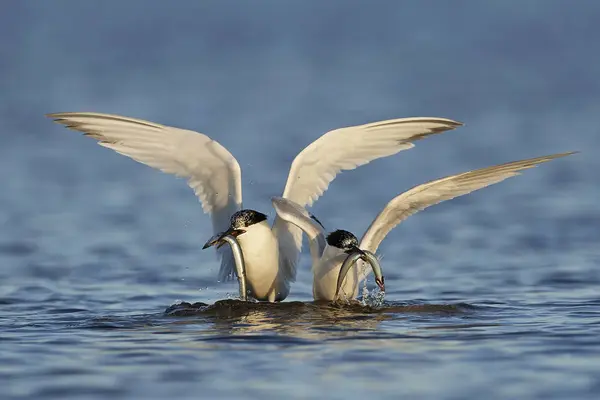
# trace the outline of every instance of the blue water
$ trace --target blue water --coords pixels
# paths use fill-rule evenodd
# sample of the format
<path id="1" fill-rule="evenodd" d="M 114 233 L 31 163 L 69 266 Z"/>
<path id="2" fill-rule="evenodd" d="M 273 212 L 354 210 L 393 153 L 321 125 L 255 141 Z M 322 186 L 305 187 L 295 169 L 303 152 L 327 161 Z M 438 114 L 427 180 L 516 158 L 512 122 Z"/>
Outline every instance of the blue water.
<path id="1" fill-rule="evenodd" d="M 3 1 L 0 18 L 0 399 L 206 398 L 449 399 L 596 399 L 600 393 L 600 159 L 600 78 L 600 3 L 592 1 L 340 1 L 177 1 L 52 2 Z M 305 252 L 291 294 L 282 305 L 246 305 L 236 301 L 237 286 L 215 282 L 219 264 L 213 251 L 200 248 L 212 234 L 210 221 L 185 182 L 133 162 L 49 121 L 45 112 L 88 111 L 115 113 L 201 131 L 219 141 L 237 157 L 244 173 L 244 205 L 274 215 L 268 197 L 281 194 L 293 156 L 324 132 L 338 127 L 406 116 L 441 116 L 466 122 L 460 129 L 419 142 L 415 148 L 338 176 L 312 210 L 328 229 L 343 228 L 361 235 L 381 208 L 398 193 L 427 180 L 493 164 L 569 150 L 582 153 L 551 162 L 490 188 L 431 208 L 412 217 L 393 230 L 380 247 L 386 278 L 386 303 L 379 309 L 312 305 L 309 258 Z M 196 304 L 165 310 L 183 301 Z"/>

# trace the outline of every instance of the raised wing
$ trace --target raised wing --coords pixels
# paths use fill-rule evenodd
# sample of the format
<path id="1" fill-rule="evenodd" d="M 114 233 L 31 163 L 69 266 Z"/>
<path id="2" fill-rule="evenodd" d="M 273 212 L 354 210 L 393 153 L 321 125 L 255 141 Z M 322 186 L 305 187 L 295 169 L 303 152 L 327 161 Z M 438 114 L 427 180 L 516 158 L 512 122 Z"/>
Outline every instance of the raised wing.
<path id="1" fill-rule="evenodd" d="M 325 230 L 322 224 L 304 208 L 291 200 L 280 197 L 271 197 L 272 203 L 276 211 L 278 217 L 285 221 L 294 225 L 300 229 L 308 236 L 311 255 L 313 265 L 315 265 L 321 257 L 326 246 Z"/>
<path id="2" fill-rule="evenodd" d="M 201 133 L 162 125 L 152 122 L 115 115 L 84 112 L 49 113 L 47 116 L 71 129 L 82 132 L 87 136 L 97 140 L 101 146 L 106 147 L 142 163 L 170 174 L 185 178 L 200 200 L 204 211 L 212 216 L 213 233 L 222 232 L 229 227 L 230 216 L 242 208 L 241 171 L 238 162 L 222 145 Z M 235 270 L 231 251 L 228 246 L 221 246 L 222 262 L 218 278 L 223 279 Z"/>
<path id="3" fill-rule="evenodd" d="M 324 192 L 338 173 L 344 170 L 351 170 L 376 159 L 392 155 L 415 146 L 412 142 L 459 127 L 462 123 L 448 119 L 427 117 L 388 120 L 333 130 L 325 134 L 301 151 L 293 161 L 285 188 L 283 197 L 298 203 L 302 207 L 311 206 Z M 280 250 L 280 266 L 287 280 L 294 281 L 296 274 L 296 263 L 302 244 L 302 235 L 301 230 L 277 217 L 274 224 L 274 232 L 278 238 Z"/>
<path id="4" fill-rule="evenodd" d="M 502 181 L 513 176 L 520 175 L 520 171 L 532 168 L 539 164 L 576 153 L 574 152 L 567 152 L 507 163 L 462 173 L 426 183 L 415 187 L 403 193 L 391 200 L 372 222 L 360 242 L 360 249 L 375 252 L 382 241 L 390 231 L 408 217 L 428 207 L 472 192 Z M 363 278 L 369 272 L 363 269 Z"/>

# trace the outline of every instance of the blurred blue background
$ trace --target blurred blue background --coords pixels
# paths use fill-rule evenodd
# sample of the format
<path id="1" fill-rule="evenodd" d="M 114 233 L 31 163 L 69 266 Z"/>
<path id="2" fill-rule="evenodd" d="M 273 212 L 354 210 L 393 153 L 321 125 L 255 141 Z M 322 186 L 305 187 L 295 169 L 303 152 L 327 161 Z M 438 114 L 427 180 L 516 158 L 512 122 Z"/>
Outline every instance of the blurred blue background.
<path id="1" fill-rule="evenodd" d="M 598 199 L 600 84 L 600 2 L 589 0 L 417 1 L 166 1 L 140 0 L 90 2 L 57 0 L 43 2 L 2 0 L 0 18 L 0 236 L 0 295 L 8 304 L 27 303 L 32 325 L 40 318 L 32 309 L 78 307 L 100 315 L 107 312 L 135 313 L 160 310 L 178 299 L 212 302 L 236 293 L 236 286 L 216 284 L 218 264 L 214 253 L 199 250 L 211 233 L 210 221 L 186 183 L 96 146 L 95 142 L 54 124 L 43 114 L 66 111 L 89 111 L 120 114 L 203 132 L 227 147 L 242 165 L 244 206 L 273 214 L 268 197 L 282 193 L 290 164 L 300 150 L 330 129 L 386 119 L 414 116 L 448 117 L 466 123 L 462 128 L 417 143 L 416 148 L 339 175 L 312 209 L 328 229 L 345 228 L 360 235 L 387 201 L 412 186 L 438 177 L 498 163 L 569 150 L 582 150 L 580 154 L 548 164 L 492 188 L 437 206 L 408 220 L 390 234 L 380 249 L 387 261 L 388 299 L 455 300 L 477 302 L 490 298 L 529 301 L 525 293 L 542 293 L 535 302 L 581 295 L 597 300 L 599 224 Z M 306 256 L 289 300 L 311 300 L 311 277 Z M 511 387 L 522 397 L 542 395 L 540 386 Z M 554 287 L 554 279 L 572 279 L 583 287 Z M 408 386 L 405 394 L 429 394 L 426 386 Z M 575 392 L 582 396 L 595 386 L 587 381 Z M 486 368 L 474 363 L 463 366 L 474 374 Z M 16 384 L 13 392 L 41 396 Z M 25 308 L 6 309 L 21 319 Z M 490 383 L 483 377 L 473 388 L 483 389 Z M 442 375 L 460 379 L 449 370 Z M 139 395 L 152 393 L 129 388 Z"/>

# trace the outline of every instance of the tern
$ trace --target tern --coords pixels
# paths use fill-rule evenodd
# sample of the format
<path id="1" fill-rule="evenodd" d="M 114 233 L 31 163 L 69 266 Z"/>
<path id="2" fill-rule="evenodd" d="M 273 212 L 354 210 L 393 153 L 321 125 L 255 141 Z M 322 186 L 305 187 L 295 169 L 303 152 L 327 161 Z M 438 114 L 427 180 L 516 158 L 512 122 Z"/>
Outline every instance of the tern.
<path id="1" fill-rule="evenodd" d="M 204 212 L 211 215 L 214 236 L 204 247 L 215 245 L 222 260 L 218 277 L 221 282 L 238 274 L 231 248 L 227 246 L 219 247 L 227 240 L 231 244 L 232 238 L 238 241 L 242 250 L 249 295 L 260 301 L 281 301 L 289 295 L 290 283 L 295 281 L 297 260 L 302 246 L 302 230 L 276 216 L 273 226 L 269 225 L 266 215 L 258 211 L 242 208 L 241 169 L 236 159 L 226 148 L 206 135 L 194 131 L 171 127 L 152 122 L 116 115 L 87 112 L 65 112 L 46 115 L 57 122 L 94 139 L 102 146 L 154 168 L 186 179 L 201 202 Z M 376 159 L 389 156 L 415 146 L 412 142 L 459 127 L 462 123 L 444 118 L 419 117 L 388 120 L 332 130 L 326 133 L 302 150 L 293 160 L 282 196 L 304 207 L 310 206 L 321 196 L 338 173 L 344 170 L 351 170 Z"/>
<path id="2" fill-rule="evenodd" d="M 497 165 L 453 175 L 417 186 L 397 196 L 388 203 L 372 222 L 360 241 L 352 233 L 342 230 L 337 230 L 327 234 L 321 224 L 299 204 L 281 197 L 272 197 L 272 203 L 279 217 L 297 226 L 308 236 L 313 269 L 313 296 L 315 300 L 333 301 L 357 298 L 359 285 L 370 273 L 362 261 L 367 261 L 375 273 L 379 289 L 384 290 L 383 274 L 376 258 L 365 256 L 376 252 L 380 244 L 391 230 L 408 217 L 431 206 L 475 191 L 520 174 L 520 171 L 532 168 L 539 164 L 570 155 L 577 152 L 566 152 Z M 358 261 L 359 268 L 350 268 Z"/>

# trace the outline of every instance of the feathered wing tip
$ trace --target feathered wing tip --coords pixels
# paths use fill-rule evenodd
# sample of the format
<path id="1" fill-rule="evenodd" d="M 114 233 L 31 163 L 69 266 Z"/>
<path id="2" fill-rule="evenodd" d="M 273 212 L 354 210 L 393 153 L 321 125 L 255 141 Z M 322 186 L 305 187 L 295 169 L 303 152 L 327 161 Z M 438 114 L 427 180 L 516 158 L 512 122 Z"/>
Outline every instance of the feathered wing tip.
<path id="1" fill-rule="evenodd" d="M 379 121 L 362 125 L 361 127 L 368 131 L 388 129 L 396 129 L 405 125 L 411 124 L 414 126 L 420 126 L 423 132 L 416 132 L 406 139 L 410 141 L 417 141 L 433 134 L 438 134 L 464 126 L 464 123 L 447 118 L 431 117 L 409 117 L 389 120 Z"/>

